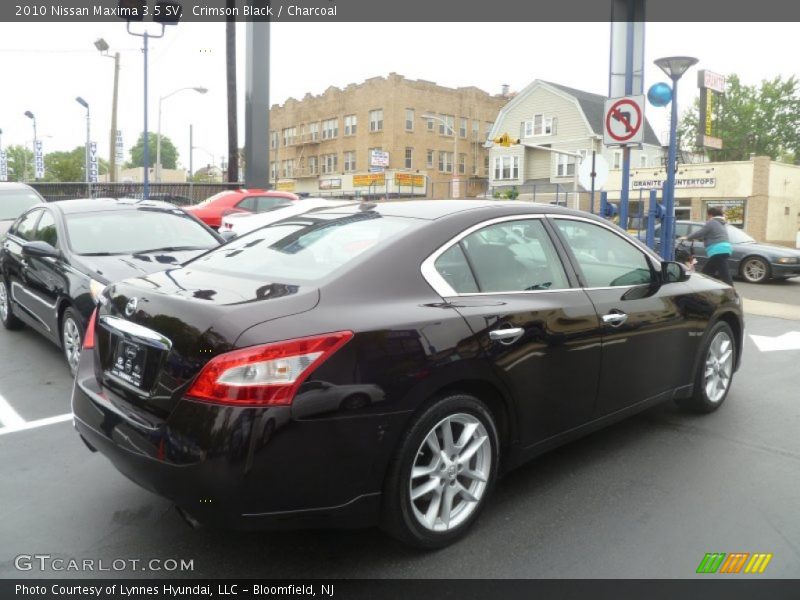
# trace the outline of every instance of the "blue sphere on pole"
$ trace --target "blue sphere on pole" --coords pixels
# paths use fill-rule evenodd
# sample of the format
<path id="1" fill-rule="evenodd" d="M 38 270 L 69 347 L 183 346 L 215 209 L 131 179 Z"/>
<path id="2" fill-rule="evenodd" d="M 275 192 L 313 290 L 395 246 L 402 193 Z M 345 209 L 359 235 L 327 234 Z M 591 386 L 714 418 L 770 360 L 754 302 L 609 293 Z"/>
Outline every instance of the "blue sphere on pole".
<path id="1" fill-rule="evenodd" d="M 659 82 L 650 87 L 647 93 L 647 98 L 652 105 L 658 107 L 663 107 L 668 105 L 672 99 L 672 89 L 667 83 Z"/>

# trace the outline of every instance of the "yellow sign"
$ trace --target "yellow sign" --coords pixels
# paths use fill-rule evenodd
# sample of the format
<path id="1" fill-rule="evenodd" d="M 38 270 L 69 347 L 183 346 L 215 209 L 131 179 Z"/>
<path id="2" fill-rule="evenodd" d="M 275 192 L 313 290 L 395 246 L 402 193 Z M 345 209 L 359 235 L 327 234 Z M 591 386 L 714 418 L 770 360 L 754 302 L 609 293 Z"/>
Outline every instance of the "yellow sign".
<path id="1" fill-rule="evenodd" d="M 494 139 L 493 142 L 502 146 L 507 147 L 511 145 L 519 144 L 521 140 L 517 139 L 511 139 L 508 133 L 505 133 L 499 137 Z"/>
<path id="2" fill-rule="evenodd" d="M 417 175 L 409 173 L 396 173 L 394 177 L 395 184 L 398 186 L 421 187 L 425 187 L 425 175 Z"/>
<path id="3" fill-rule="evenodd" d="M 360 187 L 385 186 L 385 173 L 370 173 L 372 174 L 358 175 L 353 175 L 353 187 Z"/>
<path id="4" fill-rule="evenodd" d="M 282 191 L 294 192 L 295 188 L 295 181 L 286 181 L 284 182 L 278 182 L 276 188 L 277 190 Z"/>
<path id="5" fill-rule="evenodd" d="M 708 137 L 712 135 L 713 123 L 713 94 L 707 92 L 706 100 L 705 123 L 705 133 Z"/>

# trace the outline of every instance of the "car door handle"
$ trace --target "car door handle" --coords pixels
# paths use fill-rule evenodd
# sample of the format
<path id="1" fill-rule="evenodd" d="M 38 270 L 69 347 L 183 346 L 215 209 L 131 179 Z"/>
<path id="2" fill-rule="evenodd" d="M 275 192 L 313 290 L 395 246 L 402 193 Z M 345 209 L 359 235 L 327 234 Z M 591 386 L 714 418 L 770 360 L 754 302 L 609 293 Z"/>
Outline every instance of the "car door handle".
<path id="1" fill-rule="evenodd" d="M 512 344 L 518 340 L 524 333 L 524 329 L 520 328 L 506 328 L 494 330 L 489 332 L 489 336 L 491 340 L 500 342 L 500 343 L 508 345 Z"/>
<path id="2" fill-rule="evenodd" d="M 628 319 L 628 315 L 620 312 L 614 313 L 609 313 L 602 316 L 603 323 L 609 325 L 613 327 L 618 327 L 625 323 Z"/>

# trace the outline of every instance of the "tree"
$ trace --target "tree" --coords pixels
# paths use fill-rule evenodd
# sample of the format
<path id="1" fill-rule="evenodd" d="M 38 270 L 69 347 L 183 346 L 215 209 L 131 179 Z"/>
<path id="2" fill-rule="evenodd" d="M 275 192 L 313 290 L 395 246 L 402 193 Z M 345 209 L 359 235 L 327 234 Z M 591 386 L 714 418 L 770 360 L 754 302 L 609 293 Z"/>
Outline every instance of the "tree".
<path id="1" fill-rule="evenodd" d="M 161 161 L 164 169 L 175 169 L 177 164 L 178 152 L 174 145 L 168 137 L 161 135 Z M 144 134 L 141 133 L 135 145 L 130 149 L 131 159 L 126 165 L 126 168 L 137 167 L 142 167 L 144 162 L 143 154 L 144 148 Z M 148 133 L 148 144 L 149 154 L 148 161 L 151 168 L 155 168 L 157 139 L 159 135 L 152 133 Z"/>
<path id="2" fill-rule="evenodd" d="M 728 77 L 726 95 L 718 101 L 714 114 L 716 131 L 715 136 L 723 140 L 723 150 L 707 150 L 712 160 L 748 160 L 751 154 L 769 156 L 773 159 L 794 162 L 800 161 L 800 80 L 793 76 L 785 80 L 780 76 L 770 80 L 763 80 L 759 86 L 744 86 L 735 74 Z M 680 138 L 689 142 L 684 144 L 694 150 L 701 150 L 696 146 L 699 113 L 698 100 L 684 113 L 680 125 Z"/>
<path id="3" fill-rule="evenodd" d="M 33 166 L 33 152 L 25 146 L 19 145 L 13 145 L 5 148 L 8 166 L 8 180 L 20 182 L 33 179 L 34 175 Z"/>
<path id="4" fill-rule="evenodd" d="M 59 151 L 46 154 L 44 158 L 45 166 L 45 181 L 64 182 L 81 182 L 85 181 L 85 146 L 79 146 L 71 151 Z M 98 172 L 101 174 L 108 172 L 108 162 L 98 156 Z"/>

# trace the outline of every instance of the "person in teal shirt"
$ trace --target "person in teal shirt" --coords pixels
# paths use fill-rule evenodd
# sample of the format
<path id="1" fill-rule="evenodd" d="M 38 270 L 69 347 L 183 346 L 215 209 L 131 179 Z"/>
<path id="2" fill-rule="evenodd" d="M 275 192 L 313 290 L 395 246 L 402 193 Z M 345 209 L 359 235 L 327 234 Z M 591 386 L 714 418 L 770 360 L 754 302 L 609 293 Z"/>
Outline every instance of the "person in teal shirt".
<path id="1" fill-rule="evenodd" d="M 733 286 L 729 265 L 729 260 L 732 253 L 732 248 L 729 239 L 722 208 L 717 206 L 710 206 L 707 211 L 708 220 L 702 228 L 686 236 L 679 238 L 681 240 L 701 240 L 705 246 L 707 260 L 701 272 Z"/>

